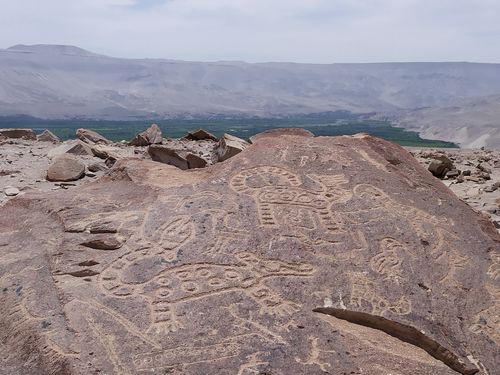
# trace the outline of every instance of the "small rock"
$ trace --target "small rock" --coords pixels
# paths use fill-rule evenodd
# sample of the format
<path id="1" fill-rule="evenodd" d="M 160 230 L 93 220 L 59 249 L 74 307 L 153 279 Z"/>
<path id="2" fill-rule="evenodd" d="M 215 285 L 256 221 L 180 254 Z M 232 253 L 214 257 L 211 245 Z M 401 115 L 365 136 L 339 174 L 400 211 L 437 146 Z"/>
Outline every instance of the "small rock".
<path id="1" fill-rule="evenodd" d="M 456 169 L 452 170 L 451 170 L 446 173 L 446 177 L 451 178 L 455 178 L 459 176 L 460 175 L 460 171 Z"/>
<path id="2" fill-rule="evenodd" d="M 56 158 L 53 163 L 49 167 L 47 173 L 47 180 L 52 181 L 74 181 L 79 179 L 84 176 L 85 170 L 85 165 L 75 157 L 69 154 L 65 154 Z"/>
<path id="3" fill-rule="evenodd" d="M 123 242 L 117 238 L 113 236 L 113 237 L 104 236 L 100 236 L 94 239 L 81 243 L 80 245 L 94 249 L 103 250 L 116 250 L 123 246 Z"/>
<path id="4" fill-rule="evenodd" d="M 96 132 L 88 129 L 81 129 L 83 128 L 76 130 L 76 137 L 82 141 L 86 143 L 93 144 L 108 144 L 112 143 L 112 142 Z"/>
<path id="5" fill-rule="evenodd" d="M 96 163 L 91 164 L 87 167 L 90 172 L 108 171 L 107 170 L 109 169 L 104 162 L 98 162 Z"/>
<path id="6" fill-rule="evenodd" d="M 490 180 L 491 178 L 490 174 L 486 172 L 481 172 L 480 174 L 479 172 L 479 177 L 485 180 Z"/>
<path id="7" fill-rule="evenodd" d="M 96 177 L 96 174 L 90 171 L 89 171 L 85 173 L 85 176 L 90 177 Z"/>
<path id="8" fill-rule="evenodd" d="M 447 157 L 443 155 L 439 156 L 435 156 L 437 157 L 433 160 L 432 160 L 428 168 L 428 169 L 435 177 L 442 178 L 445 176 L 448 171 L 451 171 L 455 169 L 455 168 L 451 160 Z"/>
<path id="9" fill-rule="evenodd" d="M 492 172 L 491 167 L 483 163 L 481 163 L 477 165 L 477 167 L 479 170 L 488 174 L 491 174 Z"/>
<path id="10" fill-rule="evenodd" d="M 129 142 L 129 145 L 134 146 L 148 146 L 154 144 L 161 144 L 163 141 L 162 134 L 161 130 L 157 124 L 153 124 L 146 130 L 136 135 L 136 137 Z"/>
<path id="11" fill-rule="evenodd" d="M 50 150 L 47 154 L 48 157 L 51 158 L 65 154 L 82 155 L 93 155 L 92 150 L 87 144 L 79 140 L 71 140 L 73 141 L 68 141 Z"/>
<path id="12" fill-rule="evenodd" d="M 46 142 L 59 143 L 61 140 L 55 135 L 50 131 L 47 129 L 45 129 L 41 134 L 37 136 L 37 140 L 39 141 Z"/>
<path id="13" fill-rule="evenodd" d="M 216 141 L 218 140 L 214 135 L 209 132 L 201 128 L 194 131 L 188 132 L 188 134 L 183 138 L 190 140 L 196 140 L 194 141 L 201 140 L 209 140 Z"/>
<path id="14" fill-rule="evenodd" d="M 187 162 L 188 164 L 188 168 L 191 169 L 202 168 L 206 167 L 207 163 L 207 161 L 199 156 L 196 155 L 191 153 L 188 153 L 186 157 Z"/>
<path id="15" fill-rule="evenodd" d="M 249 146 L 249 143 L 237 137 L 228 134 L 224 134 L 224 136 L 220 139 L 217 151 L 218 159 L 220 161 L 224 161 L 236 155 L 242 151 Z"/>
<path id="16" fill-rule="evenodd" d="M 465 170 L 462 172 L 463 176 L 471 176 L 471 170 Z"/>
<path id="17" fill-rule="evenodd" d="M 7 196 L 15 196 L 19 194 L 20 192 L 18 188 L 12 187 L 6 187 L 4 190 L 4 194 Z"/>
<path id="18" fill-rule="evenodd" d="M 107 158 L 104 162 L 107 167 L 110 168 L 117 162 L 117 159 L 111 156 Z"/>

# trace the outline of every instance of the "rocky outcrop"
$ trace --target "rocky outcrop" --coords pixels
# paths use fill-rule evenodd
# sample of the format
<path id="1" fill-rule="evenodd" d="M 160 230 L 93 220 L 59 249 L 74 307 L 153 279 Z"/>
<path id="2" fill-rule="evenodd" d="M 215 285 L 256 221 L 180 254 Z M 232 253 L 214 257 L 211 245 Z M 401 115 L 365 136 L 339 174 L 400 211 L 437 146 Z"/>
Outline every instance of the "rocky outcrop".
<path id="1" fill-rule="evenodd" d="M 228 134 L 224 134 L 224 135 L 219 141 L 217 153 L 219 161 L 224 161 L 236 155 L 245 149 L 249 144 L 249 143 L 237 137 Z"/>
<path id="2" fill-rule="evenodd" d="M 163 140 L 161 130 L 157 124 L 153 124 L 146 130 L 136 135 L 136 137 L 129 142 L 129 145 L 134 146 L 148 146 L 154 144 L 161 144 Z"/>
<path id="3" fill-rule="evenodd" d="M 81 128 L 76 131 L 76 137 L 82 141 L 89 144 L 108 144 L 113 143 L 98 133 L 94 131 L 87 129 L 86 129 Z"/>
<path id="4" fill-rule="evenodd" d="M 59 143 L 61 140 L 54 134 L 50 131 L 46 129 L 40 134 L 36 136 L 38 141 L 46 142 Z"/>
<path id="5" fill-rule="evenodd" d="M 49 167 L 47 173 L 47 180 L 52 181 L 60 181 L 64 182 L 77 180 L 84 176 L 85 170 L 85 164 L 84 164 L 74 156 L 69 154 L 65 154 L 57 157 Z"/>
<path id="6" fill-rule="evenodd" d="M 312 138 L 314 135 L 313 133 L 305 129 L 299 128 L 280 128 L 278 129 L 273 129 L 262 132 L 250 137 L 250 143 L 256 143 L 260 139 L 270 137 L 296 136 L 300 136 Z"/>
<path id="7" fill-rule="evenodd" d="M 4 138 L 9 139 L 9 138 L 14 139 L 37 140 L 36 133 L 31 129 L 9 129 L 5 128 L 7 129 L 0 129 L 0 138 Z"/>
<path id="8" fill-rule="evenodd" d="M 419 375 L 494 374 L 499 367 L 500 337 L 497 330 L 500 286 L 500 238 L 492 224 L 460 200 L 401 147 L 367 136 L 313 138 L 278 134 L 262 138 L 231 159 L 208 168 L 188 171 L 148 160 L 122 159 L 98 182 L 46 195 L 27 193 L 4 204 L 0 218 L 0 358 L 6 373 L 123 374 L 167 373 L 188 375 L 251 374 L 394 374 Z"/>

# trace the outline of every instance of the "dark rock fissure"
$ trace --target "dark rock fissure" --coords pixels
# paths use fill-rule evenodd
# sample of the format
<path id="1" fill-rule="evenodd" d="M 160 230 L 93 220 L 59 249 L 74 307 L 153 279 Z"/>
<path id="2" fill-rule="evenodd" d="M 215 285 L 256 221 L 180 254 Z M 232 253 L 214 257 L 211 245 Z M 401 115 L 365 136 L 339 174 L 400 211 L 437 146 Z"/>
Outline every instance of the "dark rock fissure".
<path id="1" fill-rule="evenodd" d="M 396 322 L 386 318 L 366 313 L 329 307 L 313 308 L 314 312 L 330 315 L 343 320 L 356 324 L 383 331 L 389 335 L 420 348 L 455 371 L 465 375 L 472 375 L 478 373 L 479 369 L 469 363 L 465 363 L 454 353 L 423 333 L 411 326 Z"/>

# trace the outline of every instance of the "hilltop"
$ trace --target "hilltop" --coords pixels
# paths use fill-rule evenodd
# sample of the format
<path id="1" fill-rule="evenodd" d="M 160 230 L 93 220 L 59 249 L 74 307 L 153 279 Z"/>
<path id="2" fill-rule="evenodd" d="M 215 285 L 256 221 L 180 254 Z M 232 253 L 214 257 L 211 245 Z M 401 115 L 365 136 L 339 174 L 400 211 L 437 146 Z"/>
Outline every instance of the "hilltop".
<path id="1" fill-rule="evenodd" d="M 23 115 L 52 119 L 76 118 L 97 119 L 133 119 L 223 115 L 230 117 L 246 116 L 273 117 L 343 110 L 392 118 L 403 126 L 413 127 L 446 140 L 459 140 L 463 146 L 477 146 L 500 147 L 500 139 L 491 135 L 490 127 L 499 127 L 496 117 L 485 122 L 468 103 L 483 98 L 500 96 L 500 64 L 484 64 L 459 62 L 441 63 L 320 64 L 217 62 L 197 62 L 160 59 L 122 59 L 95 54 L 76 47 L 45 45 L 27 46 L 19 45 L 0 51 L 0 116 Z M 472 120 L 467 131 L 457 138 L 454 134 L 461 129 L 451 117 L 437 116 L 444 121 L 433 121 L 436 111 L 443 111 L 441 107 Z M 498 107 L 498 101 L 485 101 L 482 113 Z"/>

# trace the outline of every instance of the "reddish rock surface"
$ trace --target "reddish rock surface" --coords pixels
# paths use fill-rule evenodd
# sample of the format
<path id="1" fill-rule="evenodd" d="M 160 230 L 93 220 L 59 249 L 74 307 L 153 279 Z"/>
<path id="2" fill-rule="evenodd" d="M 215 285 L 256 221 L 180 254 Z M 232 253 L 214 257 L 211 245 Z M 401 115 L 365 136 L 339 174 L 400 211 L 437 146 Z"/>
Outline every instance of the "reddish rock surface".
<path id="1" fill-rule="evenodd" d="M 500 294 L 500 239 L 492 224 L 470 208 L 398 146 L 366 136 L 313 138 L 291 135 L 263 137 L 230 160 L 204 169 L 183 171 L 167 165 L 139 159 L 119 160 L 106 177 L 77 189 L 45 194 L 26 194 L 4 204 L 0 220 L 0 368 L 7 374 L 168 374 L 199 375 L 389 374 L 450 375 L 458 373 L 492 375 L 500 368 L 498 318 Z"/>

